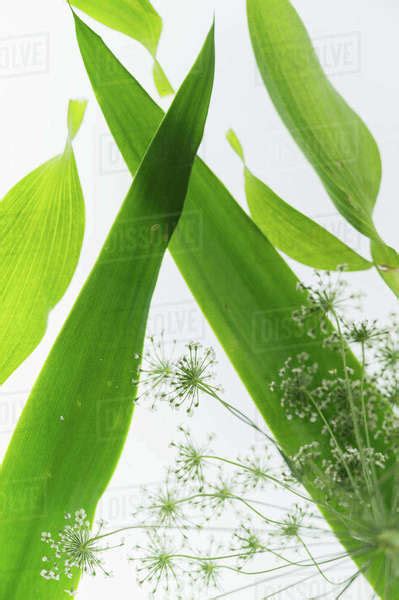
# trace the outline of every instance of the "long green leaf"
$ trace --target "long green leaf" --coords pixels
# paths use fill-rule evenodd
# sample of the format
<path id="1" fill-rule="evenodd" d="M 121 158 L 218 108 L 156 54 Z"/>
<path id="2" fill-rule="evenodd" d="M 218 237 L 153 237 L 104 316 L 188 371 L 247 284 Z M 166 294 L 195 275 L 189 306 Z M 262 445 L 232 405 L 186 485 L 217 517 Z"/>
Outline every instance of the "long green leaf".
<path id="1" fill-rule="evenodd" d="M 326 376 L 331 369 L 339 366 L 339 359 L 335 353 L 322 348 L 319 337 L 313 342 L 292 323 L 291 312 L 304 302 L 297 288 L 297 279 L 270 243 L 234 200 L 223 185 L 201 160 L 196 159 L 183 213 L 169 246 L 176 263 L 241 378 L 287 455 L 293 454 L 305 443 L 316 440 L 325 448 L 325 437 L 315 424 L 311 425 L 297 419 L 287 420 L 278 395 L 270 390 L 268 385 L 288 357 L 306 350 L 319 365 L 320 377 Z M 162 118 L 162 111 L 106 47 L 100 38 L 81 22 L 76 21 L 77 37 L 85 64 L 100 105 L 113 135 L 130 170 L 134 174 L 150 137 Z M 367 575 L 379 590 L 384 590 L 385 584 L 381 572 L 381 560 L 377 559 Z M 359 374 L 359 366 L 354 358 L 349 358 L 349 365 Z M 110 67 L 101 71 L 96 67 L 100 56 L 100 64 Z M 355 546 L 356 542 L 345 539 L 346 543 Z M 121 123 L 129 123 L 129 127 L 122 128 Z"/>
<path id="2" fill-rule="evenodd" d="M 132 415 L 138 364 L 135 355 L 142 352 L 148 309 L 166 247 L 181 213 L 193 162 L 202 136 L 212 91 L 214 67 L 214 43 L 212 30 L 198 60 L 182 86 L 143 159 L 132 187 L 125 200 L 93 270 L 80 295 L 37 381 L 12 439 L 1 470 L 0 485 L 0 600 L 54 600 L 65 597 L 64 589 L 72 583 L 63 577 L 60 582 L 47 582 L 40 577 L 42 546 L 39 535 L 46 530 L 57 530 L 65 512 L 86 508 L 92 517 L 99 498 L 107 486 L 123 447 Z"/>
<path id="3" fill-rule="evenodd" d="M 28 175 L 11 189 L 0 204 L 0 385 L 4 382 L 13 372 L 34 350 L 45 334 L 49 313 L 61 299 L 68 287 L 76 268 L 80 253 L 85 229 L 85 212 L 84 201 L 71 142 L 79 130 L 87 103 L 83 101 L 70 101 L 68 115 L 68 139 L 64 153 L 47 162 Z"/>
<path id="4" fill-rule="evenodd" d="M 234 132 L 230 130 L 227 136 L 230 143 L 243 162 L 244 168 L 246 197 L 252 218 L 260 229 L 274 246 L 295 260 L 316 269 L 337 270 L 340 266 L 349 271 L 357 271 L 371 268 L 373 265 L 317 223 L 292 207 L 278 196 L 272 189 L 254 175 L 245 164 L 245 157 L 240 143 Z"/>
<path id="5" fill-rule="evenodd" d="M 162 97 L 173 93 L 173 89 L 156 57 L 163 26 L 161 18 L 148 0 L 71 0 L 71 4 L 93 18 L 109 27 L 127 35 L 139 42 L 150 52 L 154 59 L 154 79 L 157 89 Z"/>
<path id="6" fill-rule="evenodd" d="M 359 231 L 370 237 L 377 237 L 371 216 L 380 186 L 381 174 L 381 163 L 378 148 L 371 134 L 361 119 L 349 106 L 331 84 L 322 69 L 307 32 L 290 0 L 247 0 L 248 21 L 253 47 L 261 75 L 277 110 L 290 132 L 317 172 L 338 209 Z"/>
<path id="7" fill-rule="evenodd" d="M 373 212 L 381 182 L 381 160 L 377 144 L 361 118 L 355 113 L 332 85 L 323 70 L 304 25 L 290 0 L 247 0 L 248 23 L 254 52 L 263 81 L 280 116 L 295 140 L 319 175 L 326 189 L 338 210 L 355 228 L 372 240 L 372 252 L 375 262 L 384 266 L 379 271 L 395 294 L 399 296 L 398 254 L 381 240 L 373 221 Z M 386 264 L 377 262 L 384 258 L 390 261 Z"/>

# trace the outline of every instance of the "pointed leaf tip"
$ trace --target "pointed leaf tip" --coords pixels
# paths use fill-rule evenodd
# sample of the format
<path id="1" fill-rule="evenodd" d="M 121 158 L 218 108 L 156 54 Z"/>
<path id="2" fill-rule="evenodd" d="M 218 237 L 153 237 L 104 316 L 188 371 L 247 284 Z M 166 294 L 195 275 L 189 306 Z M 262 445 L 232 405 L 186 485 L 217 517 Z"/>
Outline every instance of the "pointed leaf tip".
<path id="1" fill-rule="evenodd" d="M 169 96 L 174 95 L 175 92 L 162 67 L 156 58 L 153 67 L 153 77 L 156 88 L 158 93 L 161 97 L 165 97 Z"/>
<path id="2" fill-rule="evenodd" d="M 243 148 L 241 143 L 238 137 L 233 129 L 229 129 L 227 133 L 226 134 L 226 138 L 234 152 L 237 154 L 244 164 L 245 164 L 245 156 Z"/>
<path id="3" fill-rule="evenodd" d="M 68 127 L 68 140 L 73 141 L 79 131 L 84 118 L 87 107 L 88 101 L 85 99 L 77 99 L 69 101 L 67 121 Z"/>

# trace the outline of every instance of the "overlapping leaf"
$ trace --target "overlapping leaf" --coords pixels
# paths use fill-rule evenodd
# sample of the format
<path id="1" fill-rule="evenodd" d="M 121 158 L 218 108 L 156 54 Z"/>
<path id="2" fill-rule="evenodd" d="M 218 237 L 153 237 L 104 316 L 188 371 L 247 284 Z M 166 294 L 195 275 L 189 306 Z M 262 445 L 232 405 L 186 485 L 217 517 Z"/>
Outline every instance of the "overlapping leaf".
<path id="1" fill-rule="evenodd" d="M 129 36 L 141 43 L 150 52 L 154 59 L 154 81 L 161 96 L 172 94 L 173 90 L 163 70 L 156 57 L 162 30 L 162 19 L 148 0 L 71 0 L 71 4 L 105 25 Z"/>
<path id="2" fill-rule="evenodd" d="M 201 160 L 196 159 L 183 213 L 169 246 L 176 263 L 228 355 L 264 417 L 287 454 L 295 453 L 304 443 L 318 440 L 323 448 L 326 441 L 316 425 L 310 425 L 295 419 L 288 421 L 277 394 L 271 391 L 267 383 L 273 379 L 287 357 L 306 350 L 319 365 L 321 378 L 338 365 L 339 359 L 335 353 L 321 348 L 319 337 L 313 342 L 292 322 L 291 313 L 304 301 L 297 289 L 297 279 L 270 243 L 234 200 L 226 189 Z M 122 66 L 98 37 L 82 21 L 77 21 L 77 35 L 82 55 L 96 95 L 112 133 L 131 172 L 135 173 L 147 143 L 162 118 L 162 112 L 137 82 Z M 367 575 L 380 589 L 384 589 L 384 578 L 380 576 L 382 563 L 377 559 Z M 96 67 L 96 61 L 100 56 L 101 63 L 110 67 L 100 72 Z M 356 373 L 360 367 L 350 356 L 349 363 Z M 121 123 L 129 122 L 129 127 L 122 128 Z"/>
<path id="3" fill-rule="evenodd" d="M 68 580 L 47 582 L 40 577 L 42 546 L 40 540 L 41 532 L 61 528 L 66 510 L 72 512 L 83 507 L 92 515 L 118 461 L 131 421 L 138 365 L 136 353 L 141 353 L 149 306 L 164 253 L 181 212 L 195 155 L 202 136 L 211 95 L 214 67 L 214 44 L 212 30 L 200 57 L 182 86 L 143 159 L 135 181 L 123 204 L 94 268 L 75 305 L 36 383 L 10 444 L 0 474 L 0 600 L 39 600 L 64 598 Z"/>
<path id="4" fill-rule="evenodd" d="M 68 139 L 64 153 L 47 162 L 28 175 L 11 189 L 0 204 L 0 383 L 4 382 L 17 367 L 24 361 L 40 342 L 46 330 L 49 313 L 60 300 L 68 287 L 76 268 L 80 253 L 84 234 L 85 220 L 84 201 L 72 146 L 72 142 L 80 127 L 86 107 L 85 101 L 71 101 L 68 113 Z"/>
<path id="5" fill-rule="evenodd" d="M 227 137 L 230 143 L 244 164 L 245 187 L 247 200 L 251 215 L 256 224 L 274 246 L 295 260 L 316 269 L 336 270 L 341 267 L 351 271 L 370 269 L 373 265 L 317 223 L 292 207 L 278 196 L 274 191 L 252 173 L 245 163 L 245 158 L 242 147 L 235 133 L 230 130 Z"/>

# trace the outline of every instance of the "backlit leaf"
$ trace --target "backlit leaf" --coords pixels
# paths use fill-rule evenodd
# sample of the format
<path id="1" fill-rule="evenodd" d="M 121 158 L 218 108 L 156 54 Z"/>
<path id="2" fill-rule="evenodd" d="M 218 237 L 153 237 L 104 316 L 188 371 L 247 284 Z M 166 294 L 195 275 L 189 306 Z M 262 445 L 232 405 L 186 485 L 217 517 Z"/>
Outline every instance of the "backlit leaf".
<path id="1" fill-rule="evenodd" d="M 45 163 L 27 176 L 11 189 L 0 204 L 0 383 L 4 382 L 19 365 L 30 355 L 45 334 L 49 313 L 62 298 L 74 274 L 80 254 L 84 234 L 85 220 L 84 200 L 71 142 L 79 130 L 86 107 L 86 101 L 70 101 L 68 115 L 68 139 L 64 153 Z"/>
<path id="2" fill-rule="evenodd" d="M 131 37 L 143 45 L 150 52 L 154 59 L 154 81 L 160 96 L 172 95 L 174 91 L 156 57 L 162 30 L 162 19 L 148 0 L 71 0 L 71 5 L 83 11 L 93 18 L 107 26 Z"/>
<path id="3" fill-rule="evenodd" d="M 381 161 L 378 146 L 366 125 L 332 85 L 323 70 L 306 29 L 290 0 L 247 0 L 248 23 L 253 47 L 260 73 L 272 100 L 283 122 L 316 171 L 339 212 L 357 229 L 372 240 L 372 252 L 375 260 L 382 253 L 385 258 L 391 257 L 388 276 L 383 278 L 398 296 L 397 253 L 383 242 L 373 223 L 373 212 L 381 183 Z M 384 267 L 379 272 L 385 273 Z"/>
<path id="4" fill-rule="evenodd" d="M 235 133 L 231 129 L 227 136 L 230 143 L 244 163 L 244 171 L 246 196 L 251 215 L 256 224 L 274 246 L 295 260 L 316 269 L 336 270 L 343 266 L 346 270 L 356 270 L 370 269 L 373 265 L 317 223 L 292 207 L 278 196 L 274 191 L 252 173 L 246 165 L 242 147 Z"/>
<path id="5" fill-rule="evenodd" d="M 260 73 L 277 110 L 288 129 L 317 172 L 338 209 L 352 225 L 365 235 L 372 237 L 377 236 L 371 217 L 381 182 L 381 162 L 378 148 L 372 136 L 364 123 L 334 88 L 323 71 L 306 29 L 290 0 L 247 0 L 248 21 L 252 42 Z"/>

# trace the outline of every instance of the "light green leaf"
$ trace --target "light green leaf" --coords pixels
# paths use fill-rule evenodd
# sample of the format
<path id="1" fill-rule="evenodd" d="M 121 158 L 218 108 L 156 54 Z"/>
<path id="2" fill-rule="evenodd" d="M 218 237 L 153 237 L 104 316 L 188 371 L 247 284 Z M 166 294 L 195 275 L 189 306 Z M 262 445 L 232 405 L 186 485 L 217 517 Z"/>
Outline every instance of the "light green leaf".
<path id="1" fill-rule="evenodd" d="M 231 129 L 227 132 L 226 136 L 227 140 L 230 144 L 232 148 L 244 164 L 245 167 L 245 156 L 242 145 L 235 132 Z"/>
<path id="2" fill-rule="evenodd" d="M 70 102 L 68 109 L 68 126 L 69 140 L 73 141 L 79 131 L 84 118 L 87 106 L 87 100 L 75 100 Z"/>
<path id="3" fill-rule="evenodd" d="M 304 443 L 316 440 L 324 447 L 325 437 L 315 426 L 295 419 L 288 421 L 278 395 L 270 390 L 268 385 L 288 357 L 306 350 L 320 366 L 320 377 L 326 376 L 331 368 L 338 367 L 339 359 L 336 353 L 322 348 L 320 337 L 312 342 L 292 321 L 292 311 L 304 302 L 297 288 L 297 279 L 270 243 L 234 200 L 223 185 L 201 160 L 196 159 L 183 213 L 169 247 L 177 265 L 238 373 L 287 455 L 293 455 Z M 128 73 L 97 36 L 81 22 L 77 22 L 77 35 L 83 59 L 99 102 L 112 133 L 131 172 L 135 173 L 148 141 L 156 130 L 162 118 L 162 112 L 133 77 Z M 384 593 L 383 560 L 376 559 L 367 574 L 376 587 Z M 100 56 L 101 63 L 111 66 L 104 75 L 97 72 L 96 63 Z M 350 355 L 349 364 L 359 374 L 359 364 Z M 357 542 L 346 538 L 343 542 L 353 549 Z M 129 127 L 121 128 L 120 122 L 129 123 Z"/>
<path id="4" fill-rule="evenodd" d="M 316 269 L 336 270 L 342 267 L 350 271 L 355 271 L 372 268 L 372 263 L 363 258 L 325 229 L 281 199 L 272 189 L 251 173 L 248 167 L 244 165 L 245 187 L 247 200 L 251 215 L 256 224 L 274 246 L 295 260 Z M 242 146 L 234 132 L 230 130 L 227 135 L 227 139 L 240 158 L 245 162 Z"/>
<path id="5" fill-rule="evenodd" d="M 80 127 L 86 107 L 86 102 L 70 101 L 68 113 L 69 138 L 64 153 L 47 162 L 28 175 L 9 191 L 0 204 L 0 384 L 4 382 L 37 346 L 45 334 L 49 313 L 61 299 L 68 287 L 76 268 L 80 254 L 84 234 L 85 220 L 84 201 L 71 142 Z"/>
<path id="6" fill-rule="evenodd" d="M 295 260 L 316 269 L 337 270 L 341 267 L 349 271 L 356 271 L 369 269 L 374 265 L 358 254 L 336 237 L 317 223 L 289 205 L 246 168 L 245 173 L 245 182 L 247 201 L 253 220 L 274 246 Z"/>
<path id="7" fill-rule="evenodd" d="M 372 213 L 380 186 L 381 176 L 381 162 L 378 148 L 366 125 L 349 106 L 329 81 L 322 69 L 307 32 L 290 0 L 247 0 L 248 22 L 253 46 L 260 73 L 277 110 L 288 129 L 319 175 L 337 208 L 350 223 L 362 233 L 374 239 L 378 238 L 372 219 Z"/>
<path id="8" fill-rule="evenodd" d="M 154 59 L 154 81 L 160 96 L 172 95 L 174 91 L 162 68 L 156 58 L 159 43 L 163 26 L 161 18 L 152 5 L 149 0 L 71 0 L 71 5 L 83 11 L 91 17 L 105 25 L 129 36 L 143 45 L 150 52 Z"/>
<path id="9" fill-rule="evenodd" d="M 107 26 L 131 37 L 146 47 L 151 54 L 155 57 L 162 30 L 162 19 L 153 7 L 149 0 L 71 0 L 71 5 L 83 11 L 91 17 Z"/>
<path id="10" fill-rule="evenodd" d="M 66 512 L 85 508 L 92 518 L 97 503 L 109 482 L 123 447 L 132 416 L 139 362 L 136 355 L 141 353 L 149 306 L 165 250 L 182 210 L 194 158 L 201 140 L 212 91 L 214 67 L 214 39 L 212 30 L 198 60 L 183 84 L 144 157 L 132 187 L 125 200 L 96 263 L 36 383 L 10 444 L 0 474 L 0 600 L 55 600 L 65 598 L 65 589 L 75 582 L 63 578 L 58 582 L 49 582 L 40 577 L 42 549 L 41 531 L 58 530 Z"/>
<path id="11" fill-rule="evenodd" d="M 157 59 L 155 60 L 153 68 L 153 76 L 154 80 L 157 90 L 161 97 L 172 95 L 174 94 L 174 90 L 165 74 L 165 73 Z"/>
<path id="12" fill-rule="evenodd" d="M 381 183 L 381 160 L 378 147 L 368 128 L 332 85 L 323 70 L 304 25 L 290 0 L 247 0 L 248 23 L 254 52 L 263 81 L 280 116 L 295 140 L 317 172 L 339 212 L 357 229 L 372 240 L 372 245 L 379 248 L 381 252 L 371 251 L 375 260 L 381 255 L 392 259 L 388 265 L 382 265 L 379 270 L 388 285 L 399 296 L 399 285 L 397 271 L 397 253 L 383 242 L 376 229 L 373 220 L 373 212 Z"/>

